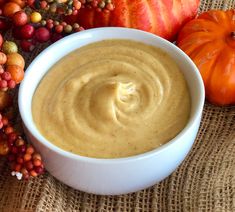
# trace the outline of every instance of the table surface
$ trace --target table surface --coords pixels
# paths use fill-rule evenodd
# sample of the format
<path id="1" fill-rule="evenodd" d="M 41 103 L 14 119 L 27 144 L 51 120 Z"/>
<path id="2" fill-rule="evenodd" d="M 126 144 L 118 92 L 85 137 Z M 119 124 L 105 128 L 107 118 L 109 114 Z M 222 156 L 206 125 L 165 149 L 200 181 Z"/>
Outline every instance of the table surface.
<path id="1" fill-rule="evenodd" d="M 18 181 L 9 175 L 8 166 L 4 160 L 0 160 L 0 211 L 5 211 L 9 212 L 14 211 L 168 211 L 216 211 L 220 212 L 225 211 L 235 211 L 235 107 L 216 107 L 206 103 L 204 108 L 202 120 L 198 135 L 194 145 L 190 153 L 181 165 L 173 174 L 163 181 L 147 189 L 131 194 L 116 196 L 99 196 L 77 191 L 59 182 L 48 173 L 37 178 L 27 181 Z M 224 9 L 235 8 L 235 0 L 202 0 L 199 9 L 199 13 L 211 9 Z M 34 51 L 32 54 L 25 54 L 28 65 L 39 52 Z"/>

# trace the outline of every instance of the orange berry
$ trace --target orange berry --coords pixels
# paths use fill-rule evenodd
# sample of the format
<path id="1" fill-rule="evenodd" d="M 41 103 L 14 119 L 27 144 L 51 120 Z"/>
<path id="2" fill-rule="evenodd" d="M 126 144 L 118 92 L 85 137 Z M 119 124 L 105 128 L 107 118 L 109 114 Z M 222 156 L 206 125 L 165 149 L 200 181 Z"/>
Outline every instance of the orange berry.
<path id="1" fill-rule="evenodd" d="M 8 126 L 8 128 L 7 126 L 4 130 L 5 134 L 9 134 L 13 132 L 14 131 L 13 127 Z"/>
<path id="2" fill-rule="evenodd" d="M 34 177 L 38 176 L 37 172 L 35 170 L 31 170 L 30 173 L 31 176 Z"/>
<path id="3" fill-rule="evenodd" d="M 26 153 L 24 156 L 24 160 L 25 162 L 30 161 L 32 157 L 31 154 Z"/>
<path id="4" fill-rule="evenodd" d="M 78 10 L 80 9 L 82 5 L 80 1 L 75 1 L 74 0 L 73 5 L 77 11 Z"/>
<path id="5" fill-rule="evenodd" d="M 33 160 L 33 165 L 36 166 L 40 166 L 42 162 L 40 161 L 42 160 L 36 159 Z"/>
<path id="6" fill-rule="evenodd" d="M 30 147 L 27 147 L 26 153 L 32 155 L 34 152 L 35 151 L 33 147 L 32 146 L 28 146 Z"/>

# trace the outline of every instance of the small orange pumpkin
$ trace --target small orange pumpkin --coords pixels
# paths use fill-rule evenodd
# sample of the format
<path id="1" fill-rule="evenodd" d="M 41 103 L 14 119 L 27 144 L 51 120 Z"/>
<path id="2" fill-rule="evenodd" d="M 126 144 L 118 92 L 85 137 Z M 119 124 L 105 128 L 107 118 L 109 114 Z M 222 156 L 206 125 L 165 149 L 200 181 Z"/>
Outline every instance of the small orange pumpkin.
<path id="1" fill-rule="evenodd" d="M 189 22 L 183 27 L 178 36 L 177 44 L 184 52 L 190 56 L 198 68 L 202 76 L 204 83 L 206 92 L 206 96 L 209 101 L 214 104 L 223 106 L 224 105 L 231 105 L 235 104 L 235 10 L 229 10 L 225 11 L 219 10 L 210 10 L 212 11 L 204 12 L 195 19 Z"/>

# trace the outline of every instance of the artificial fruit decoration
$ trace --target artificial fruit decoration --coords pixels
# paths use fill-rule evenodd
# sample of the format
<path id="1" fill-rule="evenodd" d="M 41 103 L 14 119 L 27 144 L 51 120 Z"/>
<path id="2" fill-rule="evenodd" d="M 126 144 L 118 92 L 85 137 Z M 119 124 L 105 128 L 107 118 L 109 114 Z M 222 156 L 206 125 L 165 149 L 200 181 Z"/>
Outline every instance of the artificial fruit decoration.
<path id="1" fill-rule="evenodd" d="M 89 28 L 110 26 L 135 28 L 153 33 L 170 40 L 174 40 L 175 36 L 184 23 L 192 19 L 196 15 L 199 4 L 199 0 L 148 0 L 150 1 L 142 0 L 112 0 L 113 4 L 116 8 L 108 12 L 104 12 L 102 13 L 98 10 L 93 10 L 86 7 L 79 10 L 77 15 L 69 17 L 70 21 L 77 22 L 82 25 L 85 29 Z"/>
<path id="2" fill-rule="evenodd" d="M 206 96 L 209 102 L 218 105 L 235 105 L 235 10 L 221 11 L 223 10 L 213 10 L 203 13 L 195 19 L 187 23 L 180 32 L 177 41 L 177 45 L 187 54 L 188 54 L 197 66 L 202 76 L 204 83 L 206 92 Z"/>

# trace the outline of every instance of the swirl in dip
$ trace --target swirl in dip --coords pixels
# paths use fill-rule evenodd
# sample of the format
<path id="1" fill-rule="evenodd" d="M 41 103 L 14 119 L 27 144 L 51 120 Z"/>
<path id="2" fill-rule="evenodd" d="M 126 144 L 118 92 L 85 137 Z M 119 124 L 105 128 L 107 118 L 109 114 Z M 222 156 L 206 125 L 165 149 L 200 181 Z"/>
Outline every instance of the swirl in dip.
<path id="1" fill-rule="evenodd" d="M 117 158 L 131 156 L 153 150 L 176 136 L 184 127 L 188 121 L 190 110 L 190 98 L 186 82 L 183 75 L 174 61 L 169 55 L 158 48 L 141 43 L 128 40 L 106 40 L 82 47 L 64 57 L 53 66 L 41 81 L 34 95 L 32 107 L 33 119 L 42 135 L 55 145 L 65 150 L 84 156 L 99 158 Z"/>

